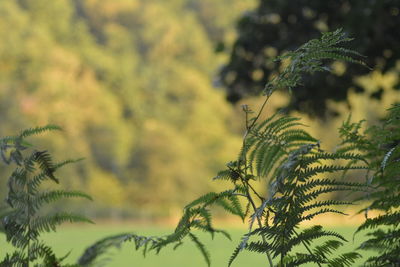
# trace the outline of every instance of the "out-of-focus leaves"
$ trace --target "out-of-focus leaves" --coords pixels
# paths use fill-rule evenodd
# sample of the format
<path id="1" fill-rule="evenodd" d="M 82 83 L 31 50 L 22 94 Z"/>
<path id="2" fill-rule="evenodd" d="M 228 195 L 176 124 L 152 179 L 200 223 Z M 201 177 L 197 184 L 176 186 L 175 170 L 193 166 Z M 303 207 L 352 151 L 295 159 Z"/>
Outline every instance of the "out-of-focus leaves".
<path id="1" fill-rule="evenodd" d="M 236 102 L 246 96 L 259 94 L 269 79 L 274 76 L 281 66 L 273 61 L 276 56 L 294 48 L 308 40 L 319 36 L 321 32 L 332 31 L 341 27 L 348 35 L 356 38 L 351 44 L 352 49 L 366 56 L 365 60 L 368 66 L 385 74 L 396 69 L 396 65 L 400 57 L 400 34 L 397 29 L 400 22 L 399 8 L 400 0 L 380 1 L 347 0 L 339 1 L 330 0 L 326 1 L 310 0 L 293 1 L 287 0 L 259 0 L 259 5 L 250 12 L 245 12 L 238 23 L 238 36 L 231 52 L 229 61 L 220 73 L 221 81 L 227 88 L 227 97 L 229 101 Z M 368 68 L 335 64 L 327 66 L 335 70 L 329 75 L 316 75 L 305 77 L 303 85 L 293 90 L 288 107 L 322 117 L 326 114 L 327 107 L 333 108 L 326 104 L 331 101 L 346 101 L 348 94 L 355 90 L 359 92 L 367 89 L 353 78 L 370 72 Z M 380 87 L 372 92 L 367 92 L 371 98 L 381 98 Z M 400 80 L 397 80 L 395 87 L 399 88 Z"/>
<path id="2" fill-rule="evenodd" d="M 233 24 L 244 4 L 239 0 L 232 1 L 232 10 L 225 17 L 221 12 L 215 13 L 216 8 L 221 9 L 220 3 L 209 2 L 209 6 L 196 9 L 190 1 L 149 1 L 105 0 L 89 1 L 71 0 L 51 1 L 5 0 L 0 2 L 0 36 L 4 41 L 0 43 L 0 135 L 6 136 L 20 129 L 45 124 L 58 124 L 65 130 L 61 136 L 40 138 L 34 141 L 46 143 L 56 158 L 83 156 L 87 159 L 62 173 L 70 178 L 62 182 L 67 187 L 88 187 L 101 209 L 115 205 L 130 212 L 136 212 L 132 207 L 146 205 L 150 210 L 157 207 L 164 212 L 172 203 L 180 206 L 188 201 L 187 195 L 204 193 L 209 186 L 205 181 L 213 176 L 235 152 L 239 144 L 238 138 L 229 130 L 228 120 L 234 114 L 221 93 L 212 88 L 210 76 L 224 57 L 214 55 L 214 32 L 223 31 L 217 40 L 226 41 L 234 30 L 223 28 Z M 215 30 L 209 21 L 219 21 Z M 4 186 L 0 186 L 0 196 L 4 194 Z M 153 195 L 152 199 L 147 198 L 151 188 Z"/>

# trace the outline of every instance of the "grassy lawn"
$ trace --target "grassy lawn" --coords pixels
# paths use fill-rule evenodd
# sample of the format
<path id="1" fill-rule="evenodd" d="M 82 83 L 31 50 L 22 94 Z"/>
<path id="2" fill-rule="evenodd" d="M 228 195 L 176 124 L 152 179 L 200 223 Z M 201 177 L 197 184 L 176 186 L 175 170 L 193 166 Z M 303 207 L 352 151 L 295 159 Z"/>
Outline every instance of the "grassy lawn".
<path id="1" fill-rule="evenodd" d="M 71 253 L 65 262 L 74 263 L 87 246 L 100 239 L 109 235 L 125 232 L 133 232 L 143 235 L 158 235 L 167 233 L 172 230 L 168 228 L 157 227 L 101 225 L 90 226 L 70 226 L 61 228 L 56 234 L 46 234 L 45 239 L 54 249 L 58 256 L 62 256 L 71 251 Z M 203 258 L 190 241 L 175 251 L 171 248 L 167 248 L 161 251 L 159 255 L 150 254 L 143 258 L 142 254 L 134 250 L 133 243 L 126 243 L 120 250 L 114 249 L 110 255 L 111 259 L 104 267 L 128 267 L 132 266 L 139 267 L 180 266 L 200 267 L 207 266 Z M 198 236 L 207 246 L 211 254 L 212 266 L 226 266 L 229 258 L 232 252 L 240 240 L 241 235 L 245 233 L 246 229 L 238 229 L 232 228 L 228 231 L 232 236 L 233 242 L 222 236 L 217 235 L 213 241 L 210 236 L 199 232 Z M 233 265 L 234 267 L 257 266 L 267 266 L 266 258 L 262 255 L 244 251 L 236 260 Z M 331 228 L 340 233 L 349 239 L 349 243 L 342 248 L 340 252 L 347 252 L 360 243 L 362 236 L 357 234 L 353 244 L 352 239 L 354 228 L 348 227 Z M 1 259 L 10 248 L 6 243 L 3 234 L 0 237 Z"/>

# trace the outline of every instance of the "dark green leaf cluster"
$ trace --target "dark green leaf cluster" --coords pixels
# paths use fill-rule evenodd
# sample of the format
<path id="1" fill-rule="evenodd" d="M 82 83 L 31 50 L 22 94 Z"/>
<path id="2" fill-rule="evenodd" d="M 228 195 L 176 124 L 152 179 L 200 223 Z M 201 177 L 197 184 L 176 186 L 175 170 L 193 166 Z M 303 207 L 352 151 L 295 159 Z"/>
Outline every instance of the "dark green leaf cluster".
<path id="1" fill-rule="evenodd" d="M 340 164 L 334 164 L 334 162 L 341 162 L 358 161 L 361 155 L 348 153 L 328 153 L 320 150 L 318 143 L 311 143 L 300 145 L 289 153 L 274 171 L 274 175 L 269 187 L 269 195 L 256 210 L 252 216 L 250 222 L 251 227 L 257 221 L 262 222 L 256 229 L 251 231 L 245 236 L 232 256 L 230 263 L 234 260 L 240 251 L 244 249 L 261 253 L 268 253 L 274 258 L 279 258 L 279 266 L 296 266 L 313 263 L 321 265 L 326 264 L 330 266 L 349 266 L 360 256 L 356 253 L 340 255 L 341 259 L 327 257 L 342 243 L 338 240 L 347 241 L 344 237 L 335 232 L 323 230 L 322 226 L 315 226 L 299 231 L 299 223 L 312 219 L 319 214 L 332 213 L 344 214 L 334 206 L 343 205 L 352 205 L 350 201 L 319 200 L 321 195 L 342 191 L 358 191 L 364 188 L 363 184 L 347 182 L 326 177 L 332 173 L 336 174 L 343 171 L 359 169 L 367 169 L 366 165 Z M 336 239 L 327 241 L 323 246 L 313 246 L 314 241 L 323 237 L 332 237 Z M 306 252 L 293 254 L 289 253 L 297 246 L 303 246 Z M 248 241 L 253 237 L 258 237 L 258 241 Z M 267 149 L 265 154 L 271 153 Z M 268 157 L 270 155 L 259 155 Z M 334 262 L 341 262 L 339 265 Z"/>
<path id="2" fill-rule="evenodd" d="M 239 159 L 235 162 L 228 165 L 228 169 L 216 177 L 229 180 L 236 184 L 241 183 L 243 194 L 248 202 L 248 210 L 251 206 L 254 212 L 250 219 L 250 231 L 244 237 L 230 259 L 230 265 L 242 249 L 246 249 L 266 254 L 271 266 L 276 258 L 279 266 L 295 266 L 312 263 L 320 265 L 325 264 L 332 266 L 349 266 L 360 256 L 356 253 L 344 254 L 337 258 L 328 257 L 339 240 L 330 240 L 325 246 L 312 248 L 313 241 L 322 237 L 330 236 L 345 241 L 344 237 L 334 232 L 325 231 L 319 225 L 300 231 L 299 224 L 325 213 L 344 214 L 334 207 L 338 205 L 351 205 L 349 201 L 320 200 L 321 195 L 342 191 L 359 191 L 364 189 L 364 185 L 331 178 L 329 176 L 341 174 L 353 170 L 366 170 L 367 166 L 362 154 L 351 146 L 346 150 L 329 153 L 321 150 L 319 142 L 304 130 L 298 119 L 277 114 L 261 122 L 258 122 L 263 106 L 256 117 L 249 119 L 250 110 L 245 108 L 247 129 Z M 269 97 L 276 89 L 283 88 L 290 90 L 300 84 L 304 74 L 310 74 L 328 70 L 325 66 L 327 60 L 340 60 L 362 64 L 352 56 L 361 56 L 356 52 L 340 47 L 341 44 L 351 40 L 340 30 L 323 34 L 321 38 L 309 41 L 298 49 L 281 56 L 278 60 L 288 60 L 288 65 L 283 72 L 266 85 L 265 90 L 266 98 L 264 105 L 268 102 Z M 266 196 L 262 196 L 251 184 L 251 178 L 256 177 L 265 179 L 269 185 Z M 294 254 L 289 253 L 297 246 L 303 246 L 306 252 Z M 258 241 L 249 242 L 251 237 L 259 237 Z M 252 230 L 256 223 L 256 229 Z"/>
<path id="3" fill-rule="evenodd" d="M 379 251 L 379 255 L 372 257 L 367 260 L 367 264 L 371 266 L 395 266 L 400 265 L 400 160 L 400 105 L 396 104 L 390 109 L 387 118 L 381 127 L 374 127 L 370 129 L 371 135 L 369 142 L 369 149 L 366 153 L 372 167 L 374 167 L 374 172 L 368 180 L 374 189 L 368 193 L 366 197 L 371 203 L 367 208 L 363 209 L 368 217 L 368 211 L 375 210 L 381 215 L 367 219 L 358 229 L 357 232 L 369 229 L 369 239 L 361 244 L 360 249 Z"/>
<path id="4" fill-rule="evenodd" d="M 14 253 L 6 256 L 0 264 L 0 266 L 28 266 L 33 263 L 37 266 L 61 266 L 62 258 L 57 258 L 52 249 L 40 240 L 40 235 L 45 232 L 55 231 L 57 226 L 65 222 L 91 222 L 91 221 L 77 214 L 61 212 L 52 214 L 43 215 L 41 211 L 44 206 L 52 203 L 58 200 L 68 198 L 81 198 L 92 199 L 87 194 L 77 191 L 71 191 L 57 190 L 45 191 L 41 189 L 42 183 L 46 181 L 57 183 L 59 182 L 55 175 L 56 170 L 66 164 L 75 162 L 75 160 L 69 160 L 59 163 L 54 163 L 50 154 L 46 151 L 40 151 L 33 149 L 31 145 L 25 141 L 26 137 L 36 135 L 46 131 L 59 130 L 59 127 L 52 125 L 25 130 L 19 135 L 0 139 L 0 143 L 1 155 L 4 163 L 8 164 L 15 163 L 16 167 L 8 179 L 8 193 L 6 201 L 9 207 L 8 211 L 2 218 L 2 223 L 7 240 L 17 249 Z"/>
<path id="5" fill-rule="evenodd" d="M 298 118 L 287 116 L 282 116 L 278 118 L 279 114 L 277 113 L 261 123 L 254 126 L 247 136 L 245 142 L 245 146 L 242 152 L 241 158 L 246 158 L 249 171 L 259 177 L 263 177 L 269 179 L 276 176 L 278 171 L 277 166 L 282 164 L 286 157 L 292 151 L 303 145 L 309 144 L 311 142 L 317 142 L 317 140 L 310 135 L 304 130 L 299 127 L 304 126 L 300 123 Z"/>
<path id="6" fill-rule="evenodd" d="M 293 0 L 257 0 L 258 4 L 252 9 L 242 15 L 238 25 L 238 35 L 230 54 L 230 59 L 220 72 L 220 78 L 227 92 L 227 99 L 234 103 L 247 96 L 259 94 L 272 75 L 280 70 L 282 64 L 271 64 L 275 54 L 280 54 L 294 47 L 298 47 L 308 40 L 317 38 L 321 31 L 332 31 L 340 27 L 344 29 L 349 36 L 355 36 L 356 40 L 351 43 L 351 47 L 366 56 L 365 62 L 385 74 L 395 70 L 400 54 L 400 34 L 396 26 L 400 24 L 400 18 L 398 14 L 399 0 L 377 1 L 353 0 L 327 1 Z M 345 102 L 350 91 L 355 89 L 358 93 L 365 89 L 353 78 L 368 73 L 367 69 L 361 66 L 343 64 L 346 70 L 342 73 L 317 73 L 312 76 L 307 76 L 303 81 L 305 87 L 296 87 L 286 108 L 306 112 L 318 117 L 324 117 L 328 114 L 338 111 L 328 104 L 329 100 Z M 379 87 L 372 92 L 365 92 L 365 96 L 377 99 L 383 99 L 383 88 Z M 399 88 L 400 80 L 398 80 L 393 88 Z M 264 74 L 257 76 L 252 74 L 256 72 Z"/>
<path id="7" fill-rule="evenodd" d="M 321 38 L 317 39 L 313 39 L 301 46 L 296 50 L 287 53 L 277 58 L 277 60 L 288 60 L 289 62 L 288 66 L 277 76 L 267 83 L 264 90 L 264 94 L 269 95 L 277 89 L 284 88 L 290 91 L 301 84 L 304 74 L 313 74 L 317 72 L 331 71 L 326 65 L 327 61 L 332 61 L 336 60 L 364 65 L 366 64 L 356 58 L 362 56 L 355 51 L 342 47 L 341 45 L 352 40 L 351 38 L 347 38 L 345 33 L 343 33 L 341 29 L 336 30 L 336 31 L 323 33 Z"/>

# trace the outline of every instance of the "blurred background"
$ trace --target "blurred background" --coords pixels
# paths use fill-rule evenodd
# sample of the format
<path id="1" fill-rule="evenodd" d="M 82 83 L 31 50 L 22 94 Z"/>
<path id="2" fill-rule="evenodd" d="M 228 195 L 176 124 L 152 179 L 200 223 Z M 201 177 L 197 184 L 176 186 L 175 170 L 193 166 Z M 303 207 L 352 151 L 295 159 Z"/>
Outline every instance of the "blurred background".
<path id="1" fill-rule="evenodd" d="M 258 96 L 265 82 L 280 69 L 279 64 L 272 61 L 275 56 L 327 31 L 342 27 L 354 40 L 349 46 L 364 55 L 370 69 L 336 62 L 331 65 L 333 72 L 305 80 L 305 85 L 292 93 L 278 92 L 266 110 L 266 116 L 278 109 L 303 117 L 312 134 L 321 139 L 325 149 L 333 149 L 337 141 L 336 130 L 351 112 L 354 120 L 368 119 L 370 123 L 377 123 L 390 104 L 399 101 L 400 41 L 399 1 L 380 1 L 196 0 L 0 0 L 0 136 L 13 135 L 26 128 L 55 123 L 63 128 L 64 132 L 46 134 L 34 141 L 37 146 L 49 150 L 56 160 L 85 157 L 84 161 L 61 169 L 59 175 L 63 188 L 84 190 L 95 199 L 90 205 L 69 201 L 66 205 L 95 219 L 148 221 L 173 220 L 181 214 L 182 207 L 189 201 L 206 192 L 224 187 L 212 182 L 212 178 L 229 161 L 235 159 L 240 148 L 244 118 L 239 105 L 246 103 L 256 111 L 262 98 Z M 8 168 L 1 164 L 0 198 L 5 199 Z"/>

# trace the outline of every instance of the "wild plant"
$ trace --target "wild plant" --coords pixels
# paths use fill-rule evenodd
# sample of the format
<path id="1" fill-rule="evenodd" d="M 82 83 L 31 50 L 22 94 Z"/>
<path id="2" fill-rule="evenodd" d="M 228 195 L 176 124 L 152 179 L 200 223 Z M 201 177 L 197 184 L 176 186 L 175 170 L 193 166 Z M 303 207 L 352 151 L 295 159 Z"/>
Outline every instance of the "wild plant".
<path id="1" fill-rule="evenodd" d="M 302 77 L 317 72 L 328 71 L 327 62 L 334 60 L 341 60 L 349 62 L 363 64 L 359 59 L 362 55 L 341 46 L 351 40 L 340 30 L 332 32 L 324 33 L 320 39 L 311 40 L 299 48 L 278 58 L 287 62 L 287 67 L 267 84 L 264 90 L 265 100 L 260 109 L 255 113 L 247 106 L 243 106 L 245 116 L 246 128 L 241 149 L 237 159 L 228 163 L 226 169 L 218 173 L 214 180 L 218 181 L 222 180 L 230 182 L 231 186 L 222 192 L 210 192 L 189 203 L 184 209 L 183 215 L 173 233 L 162 237 L 148 238 L 133 234 L 114 237 L 118 245 L 126 241 L 134 240 L 136 249 L 143 249 L 144 253 L 148 251 L 159 251 L 168 245 L 180 246 L 185 239 L 192 241 L 203 255 L 207 265 L 211 265 L 210 253 L 193 230 L 198 230 L 209 233 L 212 237 L 216 234 L 222 234 L 230 238 L 226 231 L 213 227 L 212 216 L 212 207 L 217 205 L 234 215 L 249 221 L 249 232 L 245 234 L 227 264 L 232 264 L 241 251 L 248 250 L 263 254 L 269 266 L 296 266 L 313 263 L 319 266 L 351 266 L 360 255 L 356 252 L 350 252 L 335 256 L 335 250 L 348 240 L 338 233 L 326 230 L 318 224 L 305 229 L 300 228 L 300 224 L 322 214 L 329 213 L 344 214 L 336 207 L 342 205 L 351 205 L 352 201 L 326 200 L 326 194 L 342 191 L 362 191 L 366 185 L 333 178 L 340 177 L 345 172 L 353 170 L 364 170 L 368 168 L 363 156 L 355 149 L 349 149 L 344 152 L 326 152 L 321 149 L 319 141 L 308 133 L 298 119 L 282 114 L 278 112 L 265 120 L 260 119 L 264 109 L 273 93 L 279 89 L 295 90 L 301 83 Z M 100 242 L 93 245 L 87 252 L 100 251 L 114 245 L 112 236 L 104 246 Z M 265 189 L 257 190 L 255 185 L 261 183 Z M 301 247 L 304 252 L 292 252 L 296 247 Z M 314 241 L 329 238 L 319 245 Z M 95 259 L 98 255 L 91 253 L 91 259 Z"/>
<path id="2" fill-rule="evenodd" d="M 357 123 L 346 122 L 341 129 L 341 133 L 344 143 L 350 143 L 355 144 L 358 149 L 364 153 L 364 157 L 368 162 L 370 170 L 366 178 L 369 189 L 364 198 L 369 204 L 359 212 L 364 212 L 366 219 L 358 228 L 356 233 L 360 232 L 366 234 L 368 238 L 360 245 L 359 249 L 375 251 L 376 255 L 368 258 L 365 263 L 365 266 L 400 266 L 400 150 L 400 104 L 395 104 L 389 111 L 382 124 L 368 128 L 365 132 L 361 132 L 361 127 L 362 121 Z M 371 216 L 372 210 L 379 215 Z"/>
<path id="3" fill-rule="evenodd" d="M 182 216 L 173 233 L 164 236 L 148 237 L 132 233 L 126 233 L 106 237 L 87 248 L 75 266 L 98 266 L 104 263 L 104 255 L 111 247 L 118 247 L 127 242 L 133 242 L 136 250 L 142 249 L 144 255 L 152 251 L 158 253 L 167 246 L 173 245 L 176 250 L 187 239 L 194 243 L 204 258 L 207 265 L 211 265 L 211 255 L 195 231 L 208 232 L 212 238 L 218 233 L 232 239 L 225 230 L 214 228 L 213 211 L 216 205 L 248 223 L 248 231 L 243 236 L 227 262 L 230 267 L 244 249 L 265 255 L 266 265 L 283 267 L 307 265 L 326 266 L 352 266 L 362 256 L 354 250 L 339 255 L 338 250 L 348 239 L 334 231 L 329 231 L 317 223 L 306 228 L 302 224 L 324 214 L 331 213 L 346 215 L 337 207 L 353 205 L 354 201 L 329 198 L 333 194 L 341 191 L 364 193 L 370 204 L 363 210 L 367 215 L 370 210 L 382 211 L 380 216 L 369 218 L 358 228 L 357 232 L 369 230 L 369 239 L 361 244 L 360 249 L 375 249 L 380 255 L 368 258 L 365 265 L 376 266 L 396 266 L 400 264 L 399 194 L 400 120 L 400 105 L 394 105 L 383 125 L 370 128 L 365 132 L 361 132 L 363 122 L 353 123 L 348 119 L 338 131 L 343 141 L 334 152 L 325 151 L 318 140 L 309 134 L 300 120 L 278 111 L 262 121 L 263 112 L 274 92 L 281 89 L 296 90 L 304 76 L 329 70 L 328 64 L 334 59 L 360 64 L 361 55 L 343 46 L 351 40 L 340 30 L 324 33 L 320 39 L 311 40 L 296 50 L 285 54 L 276 60 L 285 60 L 287 67 L 266 85 L 264 91 L 265 100 L 257 112 L 253 112 L 247 105 L 243 106 L 246 127 L 241 149 L 238 156 L 213 178 L 214 182 L 227 181 L 229 185 L 223 192 L 210 192 L 196 199 L 184 207 Z M 57 169 L 73 161 L 54 164 L 48 152 L 35 150 L 25 141 L 26 137 L 50 130 L 58 130 L 54 125 L 24 131 L 18 136 L 0 139 L 1 157 L 6 164 L 16 164 L 16 168 L 9 179 L 8 211 L 2 209 L 4 230 L 8 240 L 18 249 L 15 253 L 6 257 L 0 266 L 28 266 L 32 261 L 37 266 L 61 266 L 61 259 L 56 257 L 51 248 L 38 239 L 41 233 L 55 230 L 57 225 L 65 221 L 80 222 L 89 220 L 78 215 L 67 213 L 40 215 L 42 206 L 63 198 L 78 197 L 91 198 L 85 194 L 75 191 L 39 191 L 43 181 L 59 182 L 54 173 Z M 342 178 L 358 174 L 365 171 L 367 179 L 365 183 Z"/>
<path id="4" fill-rule="evenodd" d="M 11 136 L 0 139 L 0 152 L 2 161 L 7 164 L 16 166 L 8 179 L 8 193 L 6 201 L 9 209 L 2 216 L 2 222 L 3 230 L 6 235 L 7 240 L 16 250 L 11 254 L 7 254 L 5 258 L 0 262 L 0 266 L 8 267 L 15 266 L 27 267 L 32 266 L 78 266 L 76 265 L 62 265 L 62 261 L 65 257 L 57 257 L 50 246 L 46 245 L 41 239 L 41 235 L 46 232 L 56 231 L 56 227 L 65 222 L 91 222 L 90 220 L 78 214 L 63 212 L 58 212 L 46 214 L 43 213 L 43 208 L 48 205 L 65 198 L 77 198 L 92 199 L 86 194 L 79 191 L 51 190 L 42 190 L 43 183 L 48 182 L 59 184 L 59 180 L 56 176 L 56 171 L 65 165 L 76 162 L 76 160 L 67 160 L 55 164 L 49 152 L 45 150 L 38 150 L 26 141 L 26 138 L 48 131 L 60 130 L 60 127 L 50 125 L 43 127 L 39 127 L 22 131 L 18 136 Z"/>

